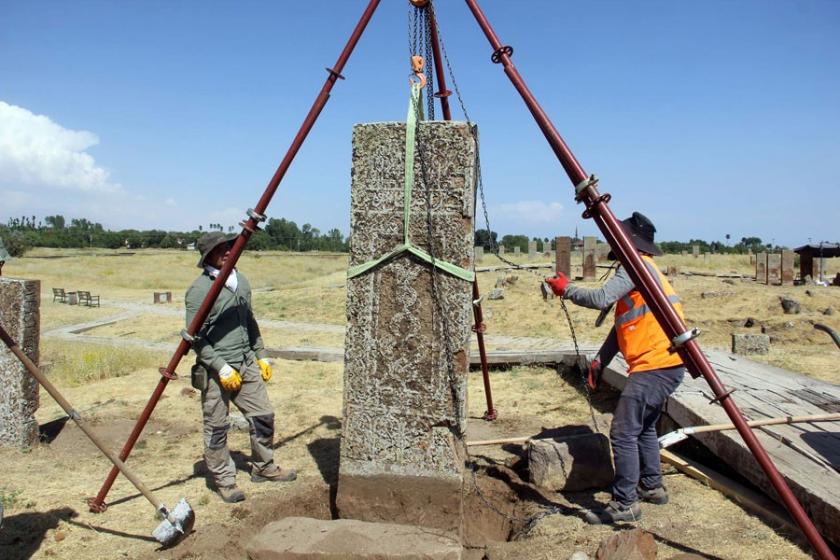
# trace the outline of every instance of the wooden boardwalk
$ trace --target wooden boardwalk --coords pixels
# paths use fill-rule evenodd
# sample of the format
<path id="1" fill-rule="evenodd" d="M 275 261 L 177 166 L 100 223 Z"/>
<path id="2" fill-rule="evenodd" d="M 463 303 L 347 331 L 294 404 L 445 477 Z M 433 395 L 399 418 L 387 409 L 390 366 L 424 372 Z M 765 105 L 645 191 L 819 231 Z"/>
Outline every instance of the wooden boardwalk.
<path id="1" fill-rule="evenodd" d="M 820 532 L 828 539 L 840 546 L 840 422 L 766 426 L 753 429 L 758 438 Z M 706 350 L 706 354 L 725 387 L 735 390 L 731 396 L 748 420 L 791 416 L 814 415 L 840 412 L 840 386 L 824 382 L 722 351 Z M 731 422 L 721 406 L 710 403 L 714 395 L 703 378 L 694 379 L 686 375 L 686 380 L 669 400 L 666 412 L 681 427 Z M 724 462 L 771 496 L 778 500 L 764 473 L 736 431 L 702 433 L 693 435 Z M 626 382 L 626 364 L 618 356 L 607 369 L 604 379 L 620 390 Z"/>

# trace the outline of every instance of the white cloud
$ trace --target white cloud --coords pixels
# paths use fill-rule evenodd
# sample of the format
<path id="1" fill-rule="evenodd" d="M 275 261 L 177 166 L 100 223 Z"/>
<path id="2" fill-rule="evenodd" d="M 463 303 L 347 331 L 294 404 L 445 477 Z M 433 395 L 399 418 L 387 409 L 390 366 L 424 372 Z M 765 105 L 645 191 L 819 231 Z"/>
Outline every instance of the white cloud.
<path id="1" fill-rule="evenodd" d="M 564 208 L 562 204 L 558 202 L 530 201 L 520 201 L 516 202 L 499 204 L 496 208 L 494 214 L 504 221 L 513 224 L 526 225 L 539 225 L 556 224 L 562 216 Z"/>
<path id="2" fill-rule="evenodd" d="M 164 201 L 164 205 L 171 207 L 176 207 L 177 205 L 176 201 L 172 198 L 166 198 Z"/>
<path id="3" fill-rule="evenodd" d="M 26 109 L 0 101 L 0 183 L 13 187 L 24 186 L 88 192 L 120 192 L 123 188 L 110 180 L 109 172 L 97 164 L 93 157 L 85 151 L 99 143 L 98 137 L 90 131 L 66 129 L 43 115 L 37 115 Z"/>

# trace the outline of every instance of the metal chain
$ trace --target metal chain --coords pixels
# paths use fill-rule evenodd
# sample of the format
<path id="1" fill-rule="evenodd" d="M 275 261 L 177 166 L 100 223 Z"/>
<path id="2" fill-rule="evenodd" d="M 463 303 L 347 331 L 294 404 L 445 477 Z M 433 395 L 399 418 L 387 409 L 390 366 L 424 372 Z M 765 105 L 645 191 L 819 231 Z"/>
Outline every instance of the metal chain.
<path id="1" fill-rule="evenodd" d="M 431 20 L 431 15 L 428 10 L 431 3 L 429 3 L 423 13 L 424 17 L 425 41 L 425 54 L 427 81 L 426 91 L 427 107 L 428 120 L 435 120 L 434 76 L 434 62 L 432 45 Z"/>
<path id="2" fill-rule="evenodd" d="M 457 422 L 462 405 L 456 386 L 457 379 L 454 368 L 451 349 L 449 345 L 451 338 L 448 318 L 443 308 L 442 298 L 440 292 L 440 281 L 438 277 L 435 252 L 433 242 L 435 238 L 434 231 L 431 200 L 432 196 L 432 186 L 428 176 L 427 161 L 425 155 L 425 151 L 420 132 L 420 107 L 419 102 L 415 108 L 417 113 L 415 121 L 415 142 L 418 158 L 420 162 L 421 178 L 426 190 L 426 200 L 428 251 L 431 261 L 432 292 L 436 310 L 440 316 L 441 333 L 445 346 L 444 354 L 446 359 L 447 371 L 453 407 L 453 420 L 456 425 L 450 427 L 462 438 L 463 435 Z"/>
<path id="3" fill-rule="evenodd" d="M 434 233 L 431 200 L 431 186 L 428 180 L 425 153 L 420 137 L 420 119 L 418 114 L 415 136 L 421 171 L 421 178 L 426 188 L 426 198 L 428 251 L 431 258 L 432 290 L 436 308 L 441 318 L 441 327 L 446 346 L 445 354 L 454 410 L 453 418 L 458 418 L 461 404 L 456 388 L 454 367 L 449 346 L 450 334 L 448 318 L 443 311 L 433 245 Z M 525 524 L 514 538 L 526 536 L 540 519 L 563 512 L 562 508 L 557 506 L 545 507 L 543 511 L 528 517 L 514 517 L 500 510 L 491 503 L 480 490 L 476 477 L 477 465 L 474 460 L 471 470 L 474 490 L 486 507 L 512 522 Z M 469 126 L 476 145 L 475 160 L 477 189 L 479 194 L 491 251 L 498 259 L 515 268 L 538 274 L 534 271 L 525 268 L 501 256 L 498 245 L 492 237 L 481 171 L 479 141 L 476 126 Z M 447 54 L 440 29 L 438 24 L 439 41 L 445 63 L 462 112 L 467 122 L 471 122 Z M 434 13 L 430 2 L 427 7 L 430 13 L 426 14 L 426 29 L 425 33 L 427 60 L 431 69 L 432 57 L 430 23 Z M 562 299 L 561 307 L 567 319 L 579 367 L 582 361 L 572 319 Z M 598 431 L 590 393 L 584 374 L 583 382 L 594 428 Z M 434 113 L 434 99 L 432 95 L 432 81 L 430 76 L 428 80 L 429 91 L 427 93 L 428 113 L 433 120 Z M 414 45 L 417 45 L 417 14 L 419 9 L 415 9 L 414 30 Z M 466 445 L 465 452 L 468 460 L 473 460 Z"/>
<path id="4" fill-rule="evenodd" d="M 499 245 L 493 237 L 486 201 L 483 179 L 481 168 L 479 139 L 475 127 L 470 127 L 476 144 L 476 156 L 475 161 L 479 196 L 491 253 L 502 262 L 518 270 L 525 270 L 541 277 L 538 272 L 524 267 L 502 256 L 499 252 Z M 458 86 L 445 46 L 442 33 L 438 23 L 438 33 L 441 50 L 458 102 L 466 120 L 471 123 L 470 118 Z M 574 346 L 579 369 L 583 362 L 579 347 L 573 322 L 570 314 L 563 299 L 560 298 L 561 308 L 566 318 Z M 599 431 L 591 398 L 591 392 L 586 381 L 586 372 L 581 369 L 583 384 L 593 424 L 594 430 Z"/>

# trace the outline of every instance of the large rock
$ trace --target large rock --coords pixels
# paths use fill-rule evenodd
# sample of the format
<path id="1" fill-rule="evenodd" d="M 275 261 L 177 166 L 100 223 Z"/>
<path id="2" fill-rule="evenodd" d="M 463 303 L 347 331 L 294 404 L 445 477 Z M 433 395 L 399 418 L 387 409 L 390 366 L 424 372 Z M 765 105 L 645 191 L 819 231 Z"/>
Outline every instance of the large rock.
<path id="1" fill-rule="evenodd" d="M 310 518 L 288 517 L 267 525 L 248 542 L 246 549 L 250 560 L 378 560 L 382 559 L 405 560 L 460 560 L 462 550 L 460 544 L 454 540 L 414 526 L 365 522 L 354 520 L 319 520 Z"/>
<path id="2" fill-rule="evenodd" d="M 657 545 L 652 535 L 641 529 L 633 529 L 620 532 L 602 541 L 595 555 L 595 560 L 655 560 L 657 556 Z"/>
<path id="3" fill-rule="evenodd" d="M 347 331 L 345 345 L 344 412 L 337 505 L 341 518 L 414 524 L 461 534 L 464 447 L 462 435 L 466 427 L 466 383 L 472 315 L 472 284 L 438 269 L 433 276 L 431 265 L 404 252 L 347 282 Z M 438 259 L 472 271 L 476 144 L 470 127 L 465 123 L 439 121 L 420 124 L 415 162 L 415 180 L 410 208 L 409 236 L 412 243 Z M 354 126 L 351 207 L 351 268 L 377 259 L 404 242 L 404 123 L 380 123 Z M 426 196 L 431 191 L 433 245 L 430 252 Z"/>
<path id="4" fill-rule="evenodd" d="M 37 422 L 34 415 L 39 405 L 39 386 L 35 378 L 31 376 L 20 361 L 4 344 L 0 343 L 0 427 L 0 447 L 4 446 L 25 448 L 37 443 L 39 434 Z M 39 361 L 40 299 L 40 281 L 17 279 L 2 277 L 0 281 L 0 323 L 22 350 L 36 365 Z"/>
<path id="5" fill-rule="evenodd" d="M 801 311 L 801 306 L 799 302 L 791 298 L 784 296 L 780 297 L 780 303 L 782 307 L 785 314 L 799 314 Z"/>
<path id="6" fill-rule="evenodd" d="M 555 491 L 579 491 L 591 488 L 602 488 L 612 484 L 614 473 L 609 440 L 604 434 L 594 433 L 571 436 L 563 438 L 533 440 L 529 442 L 528 452 L 530 481 L 538 486 Z"/>

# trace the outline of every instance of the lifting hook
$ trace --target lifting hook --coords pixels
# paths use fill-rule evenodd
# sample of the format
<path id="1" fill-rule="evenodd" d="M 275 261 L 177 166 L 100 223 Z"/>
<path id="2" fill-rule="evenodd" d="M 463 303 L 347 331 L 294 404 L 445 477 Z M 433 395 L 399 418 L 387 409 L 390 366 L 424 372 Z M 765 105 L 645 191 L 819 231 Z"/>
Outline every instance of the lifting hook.
<path id="1" fill-rule="evenodd" d="M 410 75 L 409 82 L 411 84 L 418 83 L 414 81 L 415 77 L 417 81 L 418 81 L 421 89 L 425 87 L 427 83 L 427 78 L 422 72 L 425 62 L 422 56 L 418 55 L 413 55 L 411 58 L 411 62 L 413 74 Z"/>

